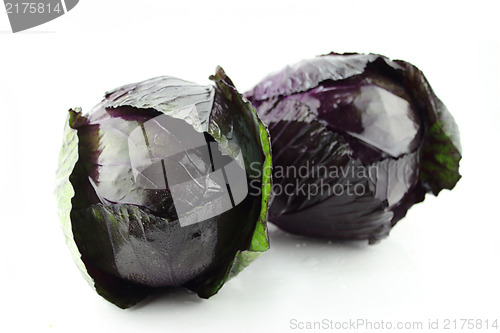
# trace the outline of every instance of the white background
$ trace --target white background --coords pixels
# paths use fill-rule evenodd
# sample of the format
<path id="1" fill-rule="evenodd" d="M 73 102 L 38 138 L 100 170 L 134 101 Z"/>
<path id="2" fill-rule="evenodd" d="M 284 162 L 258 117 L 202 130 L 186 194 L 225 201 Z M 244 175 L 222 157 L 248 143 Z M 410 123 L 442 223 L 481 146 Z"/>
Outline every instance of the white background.
<path id="1" fill-rule="evenodd" d="M 499 133 L 500 129 L 500 26 L 494 1 L 414 1 L 307 1 L 224 1 L 169 1 L 82 0 L 71 12 L 51 22 L 22 33 L 11 34 L 6 13 L 0 12 L 0 168 L 1 204 L 0 227 L 0 323 L 2 331 L 90 332 L 95 331 L 126 332 L 227 332 L 292 332 L 290 321 L 346 320 L 364 318 L 374 321 L 420 321 L 454 319 L 500 319 Z M 129 310 L 121 310 L 103 300 L 85 282 L 71 258 L 58 223 L 53 188 L 63 126 L 68 108 L 80 106 L 86 111 L 99 102 L 104 92 L 120 85 L 162 75 L 170 75 L 205 84 L 217 65 L 222 65 L 241 92 L 248 90 L 268 73 L 288 64 L 334 50 L 378 53 L 412 62 L 423 70 L 439 97 L 446 103 L 461 129 L 464 158 L 461 164 L 462 179 L 453 191 L 443 191 L 438 198 L 428 196 L 424 203 L 416 205 L 383 242 L 371 247 L 363 242 L 333 243 L 291 236 L 273 228 L 270 233 L 272 249 L 207 301 L 181 290 L 152 299 Z"/>

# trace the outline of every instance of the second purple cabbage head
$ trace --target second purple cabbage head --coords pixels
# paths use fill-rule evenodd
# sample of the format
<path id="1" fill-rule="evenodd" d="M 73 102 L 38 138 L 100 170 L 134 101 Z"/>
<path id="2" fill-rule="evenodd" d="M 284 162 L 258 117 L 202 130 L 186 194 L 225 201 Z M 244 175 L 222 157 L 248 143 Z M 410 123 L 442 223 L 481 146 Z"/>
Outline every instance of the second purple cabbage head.
<path id="1" fill-rule="evenodd" d="M 273 167 L 274 197 L 269 216 L 270 221 L 286 231 L 309 236 L 333 239 L 366 239 L 373 243 L 387 236 L 392 228 L 407 212 L 413 204 L 423 201 L 426 193 L 438 194 L 442 189 L 452 189 L 460 178 L 458 170 L 461 152 L 457 125 L 445 106 L 437 97 L 421 71 L 410 63 L 374 54 L 342 54 L 332 53 L 297 63 L 265 78 L 245 95 L 254 105 L 271 134 Z"/>

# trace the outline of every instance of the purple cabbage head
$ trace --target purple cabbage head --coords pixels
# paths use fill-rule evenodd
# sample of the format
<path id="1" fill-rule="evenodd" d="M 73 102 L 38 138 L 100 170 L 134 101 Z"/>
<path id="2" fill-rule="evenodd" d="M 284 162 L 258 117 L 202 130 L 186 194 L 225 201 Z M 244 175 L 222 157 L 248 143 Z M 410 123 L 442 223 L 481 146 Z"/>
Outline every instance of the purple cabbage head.
<path id="1" fill-rule="evenodd" d="M 57 193 L 62 224 L 68 244 L 80 269 L 89 282 L 102 297 L 122 308 L 130 307 L 151 294 L 169 288 L 186 287 L 205 299 L 215 294 L 227 280 L 237 274 L 268 248 L 266 223 L 267 203 L 270 190 L 270 158 L 268 134 L 250 103 L 241 96 L 222 69 L 218 68 L 212 79 L 215 84 L 204 86 L 172 77 L 161 77 L 123 86 L 107 93 L 102 101 L 86 115 L 80 109 L 70 110 L 59 164 Z M 250 181 L 262 191 L 251 196 L 247 188 Z"/>
<path id="2" fill-rule="evenodd" d="M 413 204 L 423 201 L 426 193 L 437 195 L 443 189 L 452 189 L 460 178 L 458 170 L 461 152 L 457 125 L 445 106 L 437 97 L 421 71 L 410 63 L 374 54 L 342 54 L 332 53 L 297 63 L 267 77 L 244 95 L 255 105 L 259 115 L 270 131 L 273 156 L 273 200 L 269 215 L 269 220 L 290 233 L 333 239 L 368 239 L 371 243 L 384 238 Z"/>

